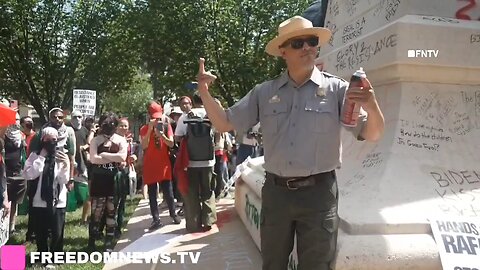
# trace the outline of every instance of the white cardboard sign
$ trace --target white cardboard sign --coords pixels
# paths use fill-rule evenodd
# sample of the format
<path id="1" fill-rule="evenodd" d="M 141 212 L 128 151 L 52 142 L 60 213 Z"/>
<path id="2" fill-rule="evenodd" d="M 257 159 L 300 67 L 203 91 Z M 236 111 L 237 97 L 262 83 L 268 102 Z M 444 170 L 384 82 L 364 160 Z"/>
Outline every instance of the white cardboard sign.
<path id="1" fill-rule="evenodd" d="M 96 91 L 90 90 L 78 89 L 74 89 L 73 92 L 73 109 L 76 110 L 80 111 L 84 116 L 93 116 L 95 115 L 96 105 Z"/>
<path id="2" fill-rule="evenodd" d="M 446 270 L 480 270 L 480 218 L 460 217 L 454 217 L 450 216 L 448 217 L 431 218 L 430 223 L 434 237 L 438 247 L 443 269 Z"/>
<path id="3" fill-rule="evenodd" d="M 0 247 L 2 246 L 8 241 L 9 237 L 9 215 L 8 215 L 4 217 L 4 209 L 0 209 Z"/>

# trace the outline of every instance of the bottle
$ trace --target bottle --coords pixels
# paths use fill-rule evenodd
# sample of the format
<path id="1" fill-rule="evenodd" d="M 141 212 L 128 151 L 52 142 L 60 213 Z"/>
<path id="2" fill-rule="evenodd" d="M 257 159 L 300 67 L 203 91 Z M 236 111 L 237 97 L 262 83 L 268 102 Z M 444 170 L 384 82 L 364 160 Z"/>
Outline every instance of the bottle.
<path id="1" fill-rule="evenodd" d="M 344 126 L 351 127 L 356 127 L 360 110 L 360 105 L 352 101 L 345 99 L 345 103 L 341 121 Z M 366 78 L 366 74 L 361 66 L 352 76 L 350 80 L 349 89 L 352 87 L 364 87 L 362 79 Z"/>

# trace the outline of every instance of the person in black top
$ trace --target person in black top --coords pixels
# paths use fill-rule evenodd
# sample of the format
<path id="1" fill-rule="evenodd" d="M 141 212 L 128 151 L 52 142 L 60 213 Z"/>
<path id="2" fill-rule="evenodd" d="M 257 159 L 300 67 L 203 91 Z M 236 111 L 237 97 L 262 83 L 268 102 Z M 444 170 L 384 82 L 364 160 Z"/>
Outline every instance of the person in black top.
<path id="1" fill-rule="evenodd" d="M 20 127 L 20 119 L 17 113 L 17 121 L 15 124 L 8 127 L 5 136 L 5 165 L 7 181 L 7 189 L 8 197 L 11 203 L 10 228 L 10 232 L 11 234 L 15 233 L 15 223 L 16 209 L 18 204 L 22 203 L 26 190 L 26 182 L 21 174 L 26 157 L 26 146 L 21 134 Z"/>
<path id="2" fill-rule="evenodd" d="M 95 249 L 95 240 L 99 237 L 100 233 L 99 228 L 104 212 L 106 216 L 106 235 L 104 243 L 107 251 L 113 250 L 114 239 L 114 235 L 116 224 L 117 205 L 115 205 L 116 189 L 118 180 L 121 175 L 119 169 L 121 163 L 126 161 L 128 144 L 125 138 L 115 133 L 118 126 L 118 117 L 112 113 L 105 113 L 99 118 L 100 131 L 98 135 L 92 140 L 89 151 L 92 164 L 92 170 L 90 192 L 92 206 L 91 217 L 89 227 L 89 234 L 88 249 Z"/>

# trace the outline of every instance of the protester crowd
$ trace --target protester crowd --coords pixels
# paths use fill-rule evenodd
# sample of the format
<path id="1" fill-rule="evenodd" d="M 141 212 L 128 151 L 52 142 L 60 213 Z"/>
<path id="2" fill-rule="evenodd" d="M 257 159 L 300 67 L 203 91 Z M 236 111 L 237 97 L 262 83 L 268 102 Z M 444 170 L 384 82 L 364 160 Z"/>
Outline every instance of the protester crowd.
<path id="1" fill-rule="evenodd" d="M 248 153 L 236 158 L 237 152 L 247 144 L 251 147 L 258 148 L 258 131 L 240 135 L 236 141 L 234 132 L 216 132 L 209 122 L 188 122 L 194 120 L 201 120 L 206 116 L 199 96 L 195 93 L 192 97 L 184 96 L 175 101 L 171 110 L 166 113 L 158 102 L 151 101 L 147 103 L 145 124 L 138 130 L 139 138 L 134 138 L 129 119 L 110 112 L 103 113 L 98 119 L 85 116 L 79 111 L 69 113 L 60 108 L 50 108 L 48 123 L 36 128 L 30 115 L 20 118 L 18 114 L 16 123 L 0 129 L 0 135 L 2 180 L 5 184 L 4 208 L 10 210 L 9 235 L 17 234 L 15 217 L 19 205 L 28 205 L 28 227 L 25 237 L 26 241 L 36 242 L 38 251 L 47 252 L 63 251 L 63 235 L 65 224 L 65 217 L 71 208 L 69 197 L 75 196 L 73 209 L 82 207 L 81 225 L 89 226 L 88 250 L 96 250 L 95 241 L 103 239 L 105 250 L 112 250 L 115 239 L 120 237 L 124 226 L 125 203 L 127 196 L 142 195 L 149 200 L 152 222 L 148 230 L 155 230 L 169 223 L 180 224 L 183 216 L 186 220 L 186 228 L 189 233 L 209 230 L 216 220 L 215 204 L 221 197 L 234 167 L 245 160 L 248 155 L 254 156 L 256 152 L 250 148 Z M 171 221 L 161 220 L 159 214 L 164 206 L 168 207 Z M 164 202 L 158 204 L 159 191 Z M 88 192 L 81 192 L 82 188 L 88 187 Z"/>

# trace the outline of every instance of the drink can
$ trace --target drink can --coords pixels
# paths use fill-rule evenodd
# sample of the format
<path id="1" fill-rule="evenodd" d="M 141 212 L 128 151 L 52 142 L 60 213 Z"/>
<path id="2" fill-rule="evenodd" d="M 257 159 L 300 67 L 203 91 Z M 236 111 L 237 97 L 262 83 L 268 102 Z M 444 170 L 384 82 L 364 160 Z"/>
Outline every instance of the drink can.
<path id="1" fill-rule="evenodd" d="M 360 110 L 360 105 L 356 103 L 345 98 L 345 99 L 341 121 L 344 126 L 351 127 L 356 127 Z M 347 90 L 353 87 L 360 87 L 364 86 L 362 79 L 366 78 L 366 74 L 361 66 L 351 77 L 348 89 Z"/>

